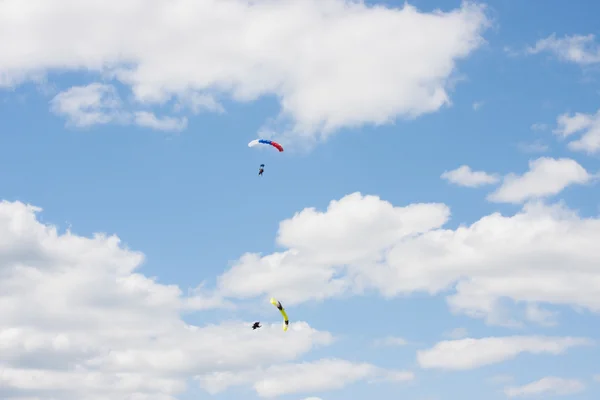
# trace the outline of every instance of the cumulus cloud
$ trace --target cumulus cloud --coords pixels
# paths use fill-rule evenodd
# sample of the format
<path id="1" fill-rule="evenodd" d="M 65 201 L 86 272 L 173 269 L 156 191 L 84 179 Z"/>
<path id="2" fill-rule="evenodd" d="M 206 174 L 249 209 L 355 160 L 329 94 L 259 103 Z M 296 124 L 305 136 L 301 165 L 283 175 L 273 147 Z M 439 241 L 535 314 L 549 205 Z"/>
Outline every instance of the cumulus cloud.
<path id="1" fill-rule="evenodd" d="M 317 331 L 304 322 L 293 322 L 288 332 L 282 332 L 279 320 L 264 324 L 260 335 L 248 328 L 250 322 L 231 321 L 205 326 L 196 326 L 185 323 L 180 316 L 183 311 L 221 306 L 218 298 L 199 287 L 187 298 L 178 286 L 162 284 L 136 271 L 144 260 L 143 254 L 126 248 L 117 237 L 98 234 L 90 238 L 78 236 L 68 231 L 61 234 L 55 227 L 39 223 L 36 214 L 40 209 L 17 202 L 0 202 L 0 307 L 2 314 L 0 325 L 1 376 L 0 397 L 58 398 L 62 400 L 139 398 L 163 400 L 170 399 L 185 389 L 187 377 L 222 369 L 243 369 L 294 360 L 316 346 L 329 345 L 333 339 L 331 333 Z"/>
<path id="2" fill-rule="evenodd" d="M 309 363 L 278 365 L 265 369 L 255 369 L 236 373 L 230 372 L 216 372 L 197 377 L 202 387 L 206 389 L 210 394 L 216 394 L 231 386 L 252 383 L 255 391 L 259 396 L 268 398 L 297 393 L 317 392 L 341 388 L 351 383 L 364 379 L 395 381 L 406 381 L 414 379 L 414 373 L 407 371 L 386 370 L 367 363 L 353 363 L 345 360 L 335 359 L 323 359 L 316 362 Z"/>
<path id="3" fill-rule="evenodd" d="M 554 34 L 536 42 L 535 46 L 529 48 L 528 51 L 531 55 L 543 52 L 550 52 L 562 60 L 582 65 L 587 65 L 600 63 L 600 47 L 596 42 L 595 35 L 569 35 L 559 38 Z"/>
<path id="4" fill-rule="evenodd" d="M 468 332 L 466 328 L 459 327 L 452 330 L 446 333 L 445 336 L 454 339 L 460 339 L 468 336 Z"/>
<path id="5" fill-rule="evenodd" d="M 427 369 L 468 370 L 502 362 L 514 358 L 523 353 L 559 355 L 565 352 L 572 347 L 592 344 L 591 340 L 584 338 L 571 338 L 528 336 L 512 336 L 510 337 L 490 337 L 478 339 L 469 338 L 439 342 L 431 349 L 419 351 L 417 355 L 417 360 L 420 366 Z"/>
<path id="6" fill-rule="evenodd" d="M 159 118 L 153 112 L 143 111 L 129 112 L 124 109 L 123 103 L 115 87 L 107 84 L 94 83 L 84 86 L 75 86 L 57 94 L 50 102 L 52 111 L 57 114 L 66 117 L 67 125 L 81 128 L 94 125 L 111 123 L 128 124 L 133 123 L 139 126 L 164 131 L 181 131 L 187 127 L 187 118 L 181 118 L 167 117 Z"/>
<path id="7" fill-rule="evenodd" d="M 320 212 L 311 207 L 295 214 L 293 218 L 281 222 L 276 243 L 290 250 L 263 256 L 250 253 L 244 255 L 227 271 L 218 278 L 218 292 L 225 296 L 246 298 L 271 293 L 275 296 L 285 296 L 287 304 L 295 304 L 312 299 L 323 299 L 342 294 L 352 289 L 353 281 L 346 275 L 336 276 L 344 272 L 361 274 L 359 265 L 366 267 L 384 256 L 384 251 L 406 238 L 442 225 L 449 217 L 449 208 L 442 204 L 415 204 L 405 207 L 397 207 L 374 196 L 362 196 L 359 192 L 330 203 L 327 212 Z M 351 266 L 351 270 L 346 271 L 346 266 Z"/>
<path id="8" fill-rule="evenodd" d="M 187 118 L 176 118 L 170 117 L 158 118 L 155 114 L 145 111 L 141 111 L 134 114 L 135 122 L 137 125 L 163 131 L 179 131 L 184 130 L 187 126 Z"/>
<path id="9" fill-rule="evenodd" d="M 73 87 L 56 95 L 50 103 L 52 112 L 67 118 L 67 124 L 76 127 L 87 127 L 98 124 L 104 124 L 112 122 L 120 118 L 119 110 L 122 104 L 115 88 L 111 85 L 97 83 L 93 83 L 86 86 L 79 86 Z"/>
<path id="10" fill-rule="evenodd" d="M 546 377 L 522 386 L 509 387 L 504 390 L 505 394 L 509 397 L 520 397 L 537 396 L 541 395 L 546 396 L 565 396 L 577 394 L 585 390 L 585 385 L 582 381 L 575 379 L 568 379 L 556 377 Z"/>
<path id="11" fill-rule="evenodd" d="M 546 152 L 549 148 L 549 146 L 541 141 L 542 140 L 536 140 L 536 141 L 528 143 L 521 142 L 518 145 L 519 150 L 526 153 L 541 153 Z"/>
<path id="12" fill-rule="evenodd" d="M 174 105 L 174 110 L 180 112 L 186 109 L 190 109 L 195 115 L 202 111 L 210 111 L 220 113 L 226 112 L 224 108 L 212 95 L 202 94 L 195 92 L 189 92 L 179 95 L 178 102 Z"/>
<path id="13" fill-rule="evenodd" d="M 561 114 L 557 119 L 557 126 L 554 130 L 555 134 L 561 137 L 566 138 L 578 133 L 582 134 L 579 139 L 568 142 L 568 148 L 574 151 L 581 151 L 590 154 L 595 154 L 600 152 L 600 108 L 595 114 L 577 113 L 569 113 Z"/>
<path id="14" fill-rule="evenodd" d="M 500 179 L 496 176 L 482 171 L 472 171 L 470 167 L 466 165 L 463 165 L 452 171 L 445 171 L 441 176 L 441 178 L 460 186 L 473 187 L 477 187 L 496 183 Z"/>
<path id="15" fill-rule="evenodd" d="M 590 181 L 593 177 L 580 164 L 573 160 L 565 158 L 557 159 L 546 157 L 542 157 L 529 162 L 529 171 L 522 175 L 509 174 L 505 177 L 501 186 L 487 197 L 490 201 L 497 202 L 518 203 L 537 198 L 552 196 L 559 193 L 569 186 L 575 184 L 584 184 Z"/>
<path id="16" fill-rule="evenodd" d="M 267 94 L 280 100 L 281 109 L 275 125 L 298 135 L 326 135 L 341 127 L 387 123 L 398 117 L 413 117 L 432 112 L 450 103 L 448 91 L 458 61 L 467 57 L 484 42 L 482 35 L 489 25 L 483 6 L 468 2 L 449 12 L 422 12 L 410 5 L 394 8 L 340 0 L 249 1 L 245 0 L 159 0 L 151 2 L 135 1 L 57 0 L 51 3 L 35 0 L 25 3 L 19 0 L 0 1 L 0 36 L 12 38 L 0 44 L 0 84 L 14 85 L 49 71 L 85 71 L 114 79 L 131 88 L 136 101 L 148 104 L 164 104 L 172 98 L 187 97 L 194 93 L 213 98 L 216 94 L 228 95 L 236 101 L 252 101 Z"/>
<path id="17" fill-rule="evenodd" d="M 557 317 L 558 313 L 546 310 L 542 308 L 537 304 L 528 304 L 526 308 L 526 318 L 530 321 L 534 322 L 542 326 L 557 326 Z"/>
<path id="18" fill-rule="evenodd" d="M 537 132 L 541 131 L 544 131 L 548 129 L 548 125 L 543 123 L 535 123 L 531 125 L 530 129 Z"/>
<path id="19" fill-rule="evenodd" d="M 377 346 L 404 346 L 408 344 L 408 343 L 404 338 L 392 336 L 388 336 L 383 338 L 377 339 L 374 341 L 374 345 Z"/>
<path id="20" fill-rule="evenodd" d="M 420 291 L 431 294 L 448 293 L 447 301 L 452 311 L 487 320 L 490 324 L 507 324 L 513 319 L 531 320 L 532 313 L 517 309 L 514 315 L 507 315 L 501 305 L 511 298 L 516 304 L 552 304 L 576 306 L 599 312 L 600 306 L 597 290 L 600 284 L 600 253 L 596 250 L 600 239 L 600 218 L 583 218 L 562 204 L 527 203 L 516 215 L 506 216 L 494 212 L 469 225 L 461 225 L 455 229 L 443 228 L 451 216 L 448 207 L 442 204 L 414 204 L 406 206 L 395 206 L 377 197 L 355 193 L 330 203 L 326 211 L 308 208 L 281 222 L 276 241 L 284 250 L 264 255 L 252 253 L 245 254 L 217 279 L 216 292 L 224 297 L 247 298 L 269 294 L 282 295 L 291 304 L 375 290 L 387 298 Z"/>

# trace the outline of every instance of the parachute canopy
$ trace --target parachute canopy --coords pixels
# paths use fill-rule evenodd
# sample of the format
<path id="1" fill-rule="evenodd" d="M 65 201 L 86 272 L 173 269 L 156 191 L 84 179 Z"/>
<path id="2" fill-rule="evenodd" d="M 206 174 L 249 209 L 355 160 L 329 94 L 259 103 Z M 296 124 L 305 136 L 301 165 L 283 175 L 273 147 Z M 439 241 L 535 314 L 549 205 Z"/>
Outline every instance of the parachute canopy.
<path id="1" fill-rule="evenodd" d="M 270 301 L 280 312 L 284 318 L 283 329 L 285 331 L 289 330 L 288 329 L 289 324 L 289 320 L 284 308 L 282 307 L 281 303 L 274 298 L 271 298 Z"/>
<path id="2" fill-rule="evenodd" d="M 282 146 L 278 143 L 274 141 L 263 139 L 256 139 L 251 141 L 248 145 L 248 147 L 253 147 L 259 144 L 263 144 L 270 145 L 276 148 L 279 152 L 283 152 L 284 150 Z"/>

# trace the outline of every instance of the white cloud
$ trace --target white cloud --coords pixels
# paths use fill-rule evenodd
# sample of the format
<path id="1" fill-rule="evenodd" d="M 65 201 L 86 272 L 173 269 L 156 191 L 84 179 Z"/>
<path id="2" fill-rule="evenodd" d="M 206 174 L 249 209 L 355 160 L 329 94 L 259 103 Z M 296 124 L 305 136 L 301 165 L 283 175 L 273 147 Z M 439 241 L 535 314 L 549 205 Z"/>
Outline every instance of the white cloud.
<path id="1" fill-rule="evenodd" d="M 417 361 L 422 368 L 432 369 L 432 368 L 452 370 L 468 370 L 498 363 L 515 358 L 522 353 L 543 354 L 557 355 L 562 354 L 572 347 L 593 344 L 589 339 L 581 338 L 571 338 L 528 336 L 512 336 L 508 337 L 490 337 L 478 339 L 469 338 L 439 342 L 433 348 L 417 352 Z"/>
<path id="2" fill-rule="evenodd" d="M 532 303 L 527 305 L 525 312 L 526 312 L 526 318 L 530 321 L 534 322 L 540 325 L 549 327 L 552 326 L 556 326 L 557 324 L 556 318 L 558 313 L 542 309 L 540 306 L 534 303 Z"/>
<path id="3" fill-rule="evenodd" d="M 542 157 L 529 162 L 529 171 L 522 175 L 509 174 L 505 177 L 501 186 L 487 197 L 490 201 L 497 202 L 520 203 L 528 200 L 556 195 L 569 186 L 575 184 L 584 184 L 590 181 L 593 177 L 579 164 L 574 160 L 565 158 L 557 159 L 546 157 Z"/>
<path id="4" fill-rule="evenodd" d="M 377 346 L 404 346 L 408 344 L 408 343 L 404 338 L 392 336 L 387 337 L 375 340 L 374 343 Z"/>
<path id="5" fill-rule="evenodd" d="M 280 223 L 277 243 L 290 250 L 261 257 L 257 254 L 244 254 L 231 268 L 218 278 L 218 290 L 223 296 L 252 297 L 269 293 L 286 299 L 286 304 L 294 304 L 311 299 L 324 299 L 344 293 L 359 281 L 351 282 L 346 276 L 336 277 L 336 272 L 343 272 L 343 265 L 350 264 L 355 268 L 362 263 L 365 267 L 383 257 L 383 251 L 409 237 L 440 226 L 448 220 L 449 209 L 444 204 L 414 204 L 407 207 L 395 207 L 375 196 L 362 196 L 359 192 L 330 203 L 326 213 L 309 208 Z"/>
<path id="6" fill-rule="evenodd" d="M 568 379 L 556 377 L 546 377 L 539 380 L 522 386 L 505 388 L 505 394 L 509 397 L 546 396 L 565 396 L 579 393 L 585 390 L 585 386 L 584 383 L 576 379 Z"/>
<path id="7" fill-rule="evenodd" d="M 12 38 L 0 44 L 0 74 L 3 85 L 12 85 L 46 71 L 85 71 L 116 79 L 132 88 L 135 97 L 139 102 L 163 104 L 173 96 L 227 94 L 237 101 L 252 101 L 261 96 L 273 95 L 281 101 L 281 113 L 276 120 L 281 123 L 291 122 L 294 134 L 312 136 L 330 133 L 341 127 L 387 123 L 398 117 L 414 117 L 437 110 L 450 102 L 448 92 L 457 62 L 467 57 L 484 42 L 481 35 L 489 25 L 483 6 L 468 2 L 449 12 L 421 12 L 409 4 L 397 9 L 339 0 L 248 1 L 244 0 L 213 1 L 159 0 L 148 2 L 57 0 L 51 3 L 35 0 L 25 4 L 19 0 L 5 0 L 0 3 L 0 36 Z"/>
<path id="8" fill-rule="evenodd" d="M 181 131 L 187 127 L 187 117 L 180 118 L 168 117 L 158 118 L 153 112 L 143 111 L 130 112 L 126 111 L 115 87 L 107 84 L 93 83 L 86 86 L 75 86 L 57 94 L 50 102 L 52 111 L 67 118 L 67 125 L 78 127 L 88 127 L 94 125 L 111 123 L 128 124 L 133 123 L 139 126 L 164 131 Z"/>
<path id="9" fill-rule="evenodd" d="M 212 96 L 195 92 L 191 92 L 184 94 L 179 95 L 179 102 L 175 106 L 175 111 L 181 111 L 189 107 L 195 115 L 204 110 L 220 113 L 226 112 L 225 111 L 224 107 L 219 103 Z"/>
<path id="10" fill-rule="evenodd" d="M 557 127 L 553 132 L 563 137 L 567 137 L 588 128 L 593 125 L 594 119 L 595 119 L 593 115 L 581 113 L 575 113 L 570 115 L 569 113 L 565 113 L 560 115 L 557 119 Z"/>
<path id="11" fill-rule="evenodd" d="M 473 110 L 476 111 L 480 109 L 484 104 L 483 100 L 478 102 L 474 102 L 472 106 Z"/>
<path id="12" fill-rule="evenodd" d="M 595 154 L 600 152 L 600 109 L 594 114 L 577 113 L 571 114 L 567 113 L 560 115 L 557 119 L 557 127 L 554 131 L 555 134 L 565 138 L 577 133 L 582 133 L 579 139 L 569 142 L 568 148 L 574 151 L 581 151 L 590 154 Z"/>
<path id="13" fill-rule="evenodd" d="M 546 152 L 549 148 L 549 146 L 541 141 L 540 140 L 536 140 L 536 141 L 529 143 L 524 143 L 522 142 L 518 144 L 518 148 L 523 152 L 530 153 L 541 153 Z"/>
<path id="14" fill-rule="evenodd" d="M 119 118 L 119 109 L 121 106 L 121 102 L 115 88 L 111 85 L 95 83 L 85 86 L 79 86 L 73 87 L 56 95 L 50 103 L 52 111 L 67 118 L 67 124 L 78 127 L 87 127 L 98 124 L 105 124 L 113 122 Z"/>
<path id="15" fill-rule="evenodd" d="M 504 46 L 503 48 L 503 52 L 509 57 L 516 57 L 520 55 L 520 52 L 516 50 L 509 46 Z"/>
<path id="16" fill-rule="evenodd" d="M 520 305 L 544 303 L 575 306 L 600 312 L 600 300 L 596 293 L 600 283 L 600 253 L 596 250 L 600 239 L 600 218 L 582 218 L 562 204 L 527 203 L 517 214 L 508 217 L 494 212 L 467 226 L 461 225 L 455 229 L 443 228 L 449 217 L 449 210 L 444 204 L 415 204 L 398 208 L 374 196 L 365 196 L 355 193 L 330 203 L 326 212 L 308 208 L 281 222 L 276 241 L 284 250 L 270 254 L 245 254 L 217 279 L 217 293 L 225 297 L 246 298 L 271 294 L 290 304 L 376 290 L 387 298 L 418 291 L 433 294 L 451 291 L 447 300 L 452 312 L 463 313 L 496 324 L 512 323 L 514 318 L 527 318 L 525 311 L 510 315 L 503 312 L 502 303 L 509 299 Z"/>
<path id="17" fill-rule="evenodd" d="M 254 389 L 259 396 L 268 398 L 291 394 L 332 390 L 341 388 L 354 382 L 367 379 L 393 381 L 406 381 L 414 379 L 414 374 L 407 371 L 386 370 L 367 363 L 353 363 L 345 360 L 335 359 L 323 359 L 316 362 L 297 364 L 276 365 L 266 369 L 256 369 L 239 372 L 215 372 L 197 377 L 202 387 L 213 395 L 221 392 L 231 386 L 252 384 Z"/>
<path id="18" fill-rule="evenodd" d="M 460 327 L 454 329 L 447 333 L 444 335 L 453 339 L 460 339 L 468 336 L 468 330 L 464 328 Z"/>
<path id="19" fill-rule="evenodd" d="M 494 175 L 481 171 L 472 171 L 470 167 L 466 165 L 463 165 L 456 169 L 451 171 L 445 171 L 441 176 L 441 178 L 457 185 L 469 187 L 477 187 L 492 184 L 498 182 L 498 177 Z"/>
<path id="20" fill-rule="evenodd" d="M 158 130 L 167 131 L 180 131 L 184 130 L 187 126 L 187 118 L 178 118 L 168 117 L 158 118 L 155 114 L 145 111 L 141 111 L 134 114 L 135 119 L 135 123 L 139 126 L 146 127 Z"/>
<path id="21" fill-rule="evenodd" d="M 288 332 L 282 332 L 280 322 L 275 317 L 272 324 L 265 323 L 259 333 L 250 329 L 250 323 L 232 321 L 201 327 L 185 324 L 180 314 L 191 309 L 221 306 L 216 297 L 204 294 L 201 287 L 192 292 L 191 297 L 184 297 L 179 287 L 159 283 L 137 272 L 144 259 L 143 254 L 125 248 L 117 237 L 98 234 L 90 238 L 78 236 L 68 231 L 62 234 L 54 227 L 41 224 L 34 215 L 40 209 L 17 202 L 1 202 L 0 207 L 0 305 L 2 316 L 0 323 L 1 378 L 0 398 L 25 395 L 66 400 L 120 398 L 174 399 L 175 395 L 183 390 L 188 377 L 220 369 L 243 369 L 293 360 L 315 347 L 331 343 L 333 339 L 330 333 L 316 331 L 303 322 L 293 322 Z"/>
<path id="22" fill-rule="evenodd" d="M 529 54 L 536 54 L 542 52 L 551 52 L 561 60 L 571 62 L 582 65 L 586 65 L 600 63 L 600 47 L 595 41 L 595 36 L 591 34 L 589 35 L 578 35 L 566 36 L 558 39 L 554 33 L 546 38 L 538 41 L 535 46 L 528 49 Z"/>
<path id="23" fill-rule="evenodd" d="M 541 123 L 535 123 L 531 125 L 531 130 L 536 131 L 544 131 L 548 129 L 549 128 L 547 124 Z"/>

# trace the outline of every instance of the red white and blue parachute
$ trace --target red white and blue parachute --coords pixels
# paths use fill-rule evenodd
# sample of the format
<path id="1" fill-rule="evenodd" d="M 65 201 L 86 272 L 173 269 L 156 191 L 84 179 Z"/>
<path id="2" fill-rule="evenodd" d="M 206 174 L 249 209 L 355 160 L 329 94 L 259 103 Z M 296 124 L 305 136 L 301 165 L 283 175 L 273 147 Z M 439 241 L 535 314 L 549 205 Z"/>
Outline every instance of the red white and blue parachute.
<path id="1" fill-rule="evenodd" d="M 278 143 L 274 141 L 263 139 L 255 139 L 248 144 L 248 147 L 253 147 L 259 144 L 263 144 L 270 145 L 277 149 L 279 152 L 283 152 L 284 150 L 282 146 Z"/>

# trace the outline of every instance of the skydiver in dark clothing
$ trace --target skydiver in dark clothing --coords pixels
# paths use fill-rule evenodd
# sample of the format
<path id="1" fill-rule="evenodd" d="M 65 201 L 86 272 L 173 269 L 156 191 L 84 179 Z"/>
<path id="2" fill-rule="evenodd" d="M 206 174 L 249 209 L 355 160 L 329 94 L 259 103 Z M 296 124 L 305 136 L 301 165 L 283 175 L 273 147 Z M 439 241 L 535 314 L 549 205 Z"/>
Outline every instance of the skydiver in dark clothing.
<path id="1" fill-rule="evenodd" d="M 261 327 L 260 322 L 255 322 L 252 327 L 253 329 L 254 330 Z"/>
<path id="2" fill-rule="evenodd" d="M 264 169 L 264 164 L 261 164 L 260 166 L 258 175 L 261 176 L 263 175 Z"/>

